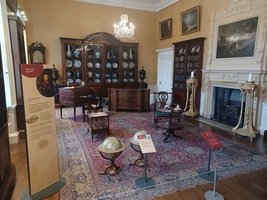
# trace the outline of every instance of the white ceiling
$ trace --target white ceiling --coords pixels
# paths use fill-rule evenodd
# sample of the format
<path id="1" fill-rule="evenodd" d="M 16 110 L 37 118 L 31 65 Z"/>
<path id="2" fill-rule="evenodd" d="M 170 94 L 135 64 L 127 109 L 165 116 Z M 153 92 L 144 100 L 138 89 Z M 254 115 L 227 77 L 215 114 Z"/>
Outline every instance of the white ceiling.
<path id="1" fill-rule="evenodd" d="M 99 4 L 111 6 L 120 7 L 124 7 L 133 9 L 142 10 L 148 11 L 157 12 L 171 5 L 176 2 L 180 1 L 181 0 L 74 0 L 83 2 Z M 124 6 L 124 1 L 125 1 L 125 5 Z"/>

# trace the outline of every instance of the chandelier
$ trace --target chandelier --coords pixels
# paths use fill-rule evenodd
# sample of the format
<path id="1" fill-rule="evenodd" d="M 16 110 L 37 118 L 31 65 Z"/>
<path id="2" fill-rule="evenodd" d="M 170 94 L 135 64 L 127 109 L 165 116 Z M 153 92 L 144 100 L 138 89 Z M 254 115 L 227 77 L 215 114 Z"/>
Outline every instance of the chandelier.
<path id="1" fill-rule="evenodd" d="M 120 20 L 119 24 L 114 24 L 114 33 L 116 38 L 119 38 L 124 39 L 129 38 L 133 39 L 135 26 L 131 23 L 128 24 L 128 15 L 126 14 L 122 14 Z M 125 0 L 124 1 L 124 8 L 125 6 Z"/>

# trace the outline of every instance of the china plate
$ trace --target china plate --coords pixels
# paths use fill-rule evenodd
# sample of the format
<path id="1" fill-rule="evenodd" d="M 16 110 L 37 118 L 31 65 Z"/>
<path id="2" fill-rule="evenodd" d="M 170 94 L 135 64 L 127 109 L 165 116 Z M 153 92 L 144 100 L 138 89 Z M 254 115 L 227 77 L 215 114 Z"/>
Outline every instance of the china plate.
<path id="1" fill-rule="evenodd" d="M 96 68 L 100 68 L 101 66 L 102 65 L 98 62 L 96 62 L 95 65 Z"/>
<path id="2" fill-rule="evenodd" d="M 135 66 L 136 65 L 132 62 L 130 62 L 129 65 L 130 68 L 134 68 Z"/>
<path id="3" fill-rule="evenodd" d="M 95 54 L 96 58 L 100 58 L 102 54 L 101 55 L 101 51 L 96 51 Z"/>
<path id="4" fill-rule="evenodd" d="M 111 79 L 107 78 L 109 79 L 106 79 L 106 83 L 111 83 Z"/>
<path id="5" fill-rule="evenodd" d="M 118 81 L 118 79 L 112 79 L 112 82 L 117 83 Z"/>
<path id="6" fill-rule="evenodd" d="M 81 83 L 81 79 L 76 79 L 75 82 L 77 83 Z"/>
<path id="7" fill-rule="evenodd" d="M 129 67 L 128 66 L 128 63 L 127 62 L 123 62 L 123 63 L 122 67 L 125 68 Z"/>
<path id="8" fill-rule="evenodd" d="M 81 66 L 81 61 L 77 59 L 75 60 L 74 61 L 74 65 L 76 68 L 80 68 Z"/>
<path id="9" fill-rule="evenodd" d="M 111 63 L 107 63 L 106 66 L 107 68 L 111 68 Z"/>
<path id="10" fill-rule="evenodd" d="M 128 82 L 128 80 L 129 79 L 125 78 L 121 81 L 126 82 Z"/>
<path id="11" fill-rule="evenodd" d="M 134 80 L 135 79 L 131 78 L 130 77 L 129 82 L 134 82 Z"/>
<path id="12" fill-rule="evenodd" d="M 95 79 L 95 83 L 100 83 L 100 79 Z"/>
<path id="13" fill-rule="evenodd" d="M 73 83 L 73 79 L 67 79 L 67 82 L 72 83 Z"/>
<path id="14" fill-rule="evenodd" d="M 66 60 L 66 67 L 68 67 L 68 68 L 72 67 L 72 63 L 73 64 L 71 60 L 67 59 L 69 60 Z"/>
<path id="15" fill-rule="evenodd" d="M 87 65 L 89 68 L 93 68 L 93 63 L 92 62 L 88 62 Z"/>
<path id="16" fill-rule="evenodd" d="M 118 64 L 117 63 L 113 63 L 112 67 L 113 65 L 113 68 L 118 68 Z"/>

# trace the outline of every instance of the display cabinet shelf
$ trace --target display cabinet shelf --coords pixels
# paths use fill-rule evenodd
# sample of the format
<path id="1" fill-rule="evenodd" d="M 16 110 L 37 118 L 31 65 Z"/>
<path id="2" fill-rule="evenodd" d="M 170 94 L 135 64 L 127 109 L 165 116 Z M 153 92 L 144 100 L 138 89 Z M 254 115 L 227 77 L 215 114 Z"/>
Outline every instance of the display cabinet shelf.
<path id="1" fill-rule="evenodd" d="M 202 70 L 203 54 L 204 42 L 205 38 L 200 37 L 202 38 L 198 38 L 179 42 L 173 43 L 174 47 L 174 53 L 173 88 L 173 102 L 179 104 L 184 109 L 186 101 L 187 87 L 186 80 L 190 78 L 192 72 L 194 72 L 194 76 L 198 81 L 198 86 L 196 92 L 196 105 L 199 109 L 199 103 L 200 99 L 199 95 L 201 87 L 201 81 L 202 75 L 201 68 Z"/>
<path id="2" fill-rule="evenodd" d="M 73 86 L 78 85 L 83 81 L 86 85 L 90 85 L 100 92 L 102 95 L 107 97 L 107 89 L 111 87 L 120 88 L 118 87 L 129 88 L 138 88 L 138 43 L 125 43 L 115 38 L 115 36 L 109 33 L 99 32 L 90 35 L 84 39 L 64 38 L 60 36 L 62 56 L 62 67 L 63 85 Z"/>

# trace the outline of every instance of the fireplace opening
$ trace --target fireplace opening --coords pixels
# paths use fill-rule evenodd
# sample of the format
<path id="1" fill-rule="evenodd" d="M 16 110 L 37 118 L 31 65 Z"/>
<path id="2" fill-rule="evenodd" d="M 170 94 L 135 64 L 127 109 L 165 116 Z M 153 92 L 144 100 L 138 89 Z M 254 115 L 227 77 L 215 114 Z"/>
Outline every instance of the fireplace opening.
<path id="1" fill-rule="evenodd" d="M 243 110 L 242 117 L 240 125 L 242 127 L 244 122 L 245 102 L 245 97 L 242 103 L 241 101 L 242 99 L 240 94 L 240 90 L 232 88 L 215 87 L 215 93 L 214 120 L 218 121 L 219 122 L 233 127 L 237 125 L 239 120 L 241 109 L 241 104 L 243 104 Z"/>

